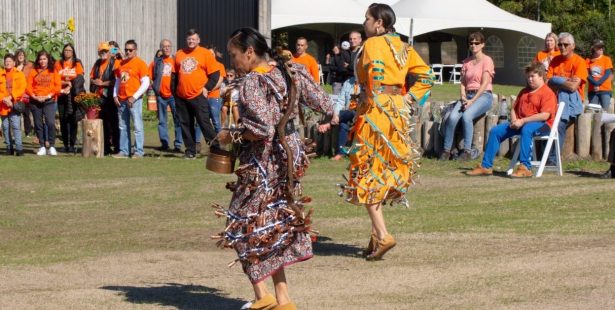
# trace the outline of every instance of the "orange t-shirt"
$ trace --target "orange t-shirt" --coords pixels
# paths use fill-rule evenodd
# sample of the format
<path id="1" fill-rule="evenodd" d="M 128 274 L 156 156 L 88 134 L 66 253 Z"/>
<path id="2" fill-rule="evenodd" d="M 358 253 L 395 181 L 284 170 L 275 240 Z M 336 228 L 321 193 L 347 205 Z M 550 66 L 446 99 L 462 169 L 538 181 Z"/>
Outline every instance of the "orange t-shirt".
<path id="1" fill-rule="evenodd" d="M 0 75 L 0 80 L 4 80 L 5 83 L 4 94 L 0 95 L 0 100 L 8 96 L 12 96 L 12 102 L 15 103 L 21 100 L 21 98 L 25 92 L 27 84 L 25 79 L 24 73 L 14 68 L 9 71 L 3 71 Z M 12 108 L 5 105 L 3 101 L 0 101 L 0 115 L 5 116 L 9 114 Z M 0 92 L 2 91 L 2 87 L 0 87 Z"/>
<path id="2" fill-rule="evenodd" d="M 60 76 L 63 81 L 71 81 L 79 75 L 84 74 L 84 70 L 81 62 L 77 62 L 73 68 L 73 61 L 66 61 L 62 67 L 61 61 L 57 61 L 54 67 L 56 72 L 58 72 Z"/>
<path id="3" fill-rule="evenodd" d="M 305 53 L 300 56 L 297 56 L 293 55 L 292 62 L 298 63 L 303 65 L 305 66 L 307 71 L 311 74 L 315 82 L 318 83 L 320 82 L 320 78 L 319 73 L 318 64 L 314 57 L 306 53 Z"/>
<path id="4" fill-rule="evenodd" d="M 175 72 L 177 72 L 178 77 L 176 93 L 180 98 L 187 99 L 191 99 L 195 98 L 203 93 L 203 89 L 208 80 L 207 76 L 216 71 L 214 64 L 216 60 L 211 51 L 199 46 L 191 51 L 179 50 L 176 55 L 175 62 Z"/>
<path id="5" fill-rule="evenodd" d="M 36 69 L 32 69 L 29 74 L 27 80 L 27 85 L 26 92 L 30 97 L 39 96 L 45 96 L 50 95 L 53 97 L 57 97 L 61 89 L 61 79 L 59 74 L 55 71 L 44 70 Z"/>
<path id="6" fill-rule="evenodd" d="M 550 114 L 550 115 L 546 122 L 550 128 L 552 127 L 557 109 L 557 97 L 549 87 L 546 84 L 534 91 L 528 87 L 525 88 L 520 91 L 514 105 L 514 111 L 519 119 L 546 112 Z"/>
<path id="7" fill-rule="evenodd" d="M 166 99 L 171 97 L 172 95 L 171 85 L 172 75 L 175 71 L 175 62 L 173 57 L 169 57 L 163 58 L 163 66 L 161 82 L 160 89 L 160 96 Z M 149 75 L 153 86 L 154 80 L 154 74 L 153 69 L 154 71 L 155 60 L 149 65 Z"/>
<path id="8" fill-rule="evenodd" d="M 226 72 L 224 66 L 224 65 L 216 60 L 215 67 L 217 68 L 214 71 L 218 70 L 220 74 L 220 77 L 224 78 L 225 74 L 226 76 Z M 217 87 L 209 92 L 208 94 L 208 98 L 220 98 L 220 87 Z"/>
<path id="9" fill-rule="evenodd" d="M 547 52 L 543 50 L 538 52 L 535 57 L 534 62 L 542 63 L 544 65 L 545 69 L 548 69 L 550 61 L 556 56 L 561 55 L 561 54 L 560 50 L 554 50 L 550 52 Z"/>
<path id="10" fill-rule="evenodd" d="M 6 74 L 4 70 L 0 68 L 0 116 L 6 116 L 10 112 L 10 108 L 7 107 L 4 103 L 3 99 L 8 96 L 8 92 L 6 88 Z"/>
<path id="11" fill-rule="evenodd" d="M 594 86 L 592 83 L 588 83 L 588 91 L 591 92 L 605 91 L 612 92 L 613 65 L 610 57 L 603 55 L 599 57 L 594 59 L 587 59 L 587 65 L 589 70 L 588 74 L 592 76 L 594 80 L 598 80 L 602 78 L 607 70 L 611 69 L 611 74 L 602 84 L 598 86 Z"/>
<path id="12" fill-rule="evenodd" d="M 577 90 L 579 93 L 582 101 L 584 98 L 584 87 L 587 82 L 588 72 L 586 61 L 575 53 L 571 57 L 567 58 L 561 55 L 554 57 L 549 66 L 547 74 L 547 78 L 551 78 L 554 76 L 558 76 L 567 78 L 578 77 L 581 81 Z"/>
<path id="13" fill-rule="evenodd" d="M 148 76 L 148 71 L 147 64 L 143 60 L 138 57 L 134 57 L 134 58 L 121 61 L 118 69 L 115 70 L 116 82 L 119 80 L 120 83 L 118 92 L 118 96 L 121 101 L 127 100 L 127 99 L 135 94 L 141 85 L 141 78 Z"/>
<path id="14" fill-rule="evenodd" d="M 109 64 L 110 59 L 108 59 L 101 61 L 98 72 L 98 78 L 102 78 L 103 75 Z M 108 87 L 98 87 L 95 93 L 102 97 L 104 93 L 104 89 Z M 115 74 L 115 70 L 120 67 L 119 66 L 119 61 L 117 60 L 113 63 L 112 74 Z M 90 72 L 90 79 L 94 79 L 95 77 L 95 72 L 96 66 L 93 66 Z M 111 89 L 114 85 L 110 85 Z M 108 95 L 111 96 L 111 94 Z"/>

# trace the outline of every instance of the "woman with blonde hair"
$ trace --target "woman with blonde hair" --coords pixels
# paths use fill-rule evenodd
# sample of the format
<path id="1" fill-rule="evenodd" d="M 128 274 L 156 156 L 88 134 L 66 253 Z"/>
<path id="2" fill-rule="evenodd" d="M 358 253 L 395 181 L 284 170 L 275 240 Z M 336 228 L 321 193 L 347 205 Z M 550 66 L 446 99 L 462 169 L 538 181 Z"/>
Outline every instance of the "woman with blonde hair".
<path id="1" fill-rule="evenodd" d="M 544 45 L 544 49 L 538 52 L 535 57 L 534 62 L 542 63 L 546 70 L 548 70 L 551 60 L 556 56 L 561 55 L 560 51 L 558 47 L 558 37 L 555 33 L 551 32 L 546 35 Z"/>

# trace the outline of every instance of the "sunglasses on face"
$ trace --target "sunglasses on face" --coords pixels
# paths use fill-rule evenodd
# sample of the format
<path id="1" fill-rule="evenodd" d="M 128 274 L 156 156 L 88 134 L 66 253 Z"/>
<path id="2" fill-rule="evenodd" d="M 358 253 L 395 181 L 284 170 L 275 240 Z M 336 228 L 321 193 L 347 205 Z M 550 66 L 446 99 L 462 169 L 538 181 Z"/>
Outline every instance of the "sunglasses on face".
<path id="1" fill-rule="evenodd" d="M 561 47 L 568 48 L 569 45 L 570 47 L 571 43 L 558 43 L 558 45 L 561 49 Z"/>
<path id="2" fill-rule="evenodd" d="M 127 53 L 132 52 L 136 49 L 130 49 L 126 48 L 125 51 Z"/>
<path id="3" fill-rule="evenodd" d="M 479 45 L 483 43 L 480 42 L 471 42 L 467 45 L 471 46 L 474 45 Z"/>

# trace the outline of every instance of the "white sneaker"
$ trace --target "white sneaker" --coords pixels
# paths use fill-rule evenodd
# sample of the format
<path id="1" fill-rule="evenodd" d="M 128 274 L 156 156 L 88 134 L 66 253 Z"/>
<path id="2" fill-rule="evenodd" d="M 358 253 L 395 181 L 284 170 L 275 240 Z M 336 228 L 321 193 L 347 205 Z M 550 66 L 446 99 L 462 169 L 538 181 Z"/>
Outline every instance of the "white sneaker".
<path id="1" fill-rule="evenodd" d="M 44 147 L 40 147 L 37 153 L 36 154 L 36 155 L 41 156 L 43 156 L 47 154 L 46 148 Z"/>
<path id="2" fill-rule="evenodd" d="M 56 147 L 50 147 L 48 151 L 48 154 L 51 156 L 57 156 L 57 152 L 55 148 Z"/>

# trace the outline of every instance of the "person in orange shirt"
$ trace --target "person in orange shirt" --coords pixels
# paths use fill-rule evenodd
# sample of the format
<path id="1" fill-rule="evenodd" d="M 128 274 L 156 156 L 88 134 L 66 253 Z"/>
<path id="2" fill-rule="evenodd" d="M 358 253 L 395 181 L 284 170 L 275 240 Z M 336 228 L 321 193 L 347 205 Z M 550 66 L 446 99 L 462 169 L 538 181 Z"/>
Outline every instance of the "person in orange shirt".
<path id="1" fill-rule="evenodd" d="M 149 73 L 152 84 L 152 88 L 157 98 L 158 129 L 159 139 L 161 143 L 159 150 L 164 151 L 169 150 L 169 136 L 167 127 L 167 109 L 170 107 L 174 123 L 174 152 L 181 152 L 182 138 L 181 127 L 177 112 L 172 89 L 174 85 L 175 61 L 173 56 L 171 55 L 172 45 L 171 41 L 167 39 L 163 39 L 160 43 L 161 56 L 154 59 L 149 68 Z"/>
<path id="2" fill-rule="evenodd" d="M 558 46 L 562 55 L 555 56 L 549 65 L 547 74 L 548 84 L 558 96 L 558 102 L 565 102 L 565 106 L 558 126 L 559 142 L 560 149 L 563 149 L 563 144 L 565 140 L 568 125 L 574 123 L 575 119 L 583 112 L 583 108 L 582 101 L 584 97 L 584 87 L 587 82 L 588 72 L 586 61 L 581 57 L 574 53 L 575 44 L 574 37 L 569 33 L 564 32 L 559 34 L 559 41 Z M 553 150 L 549 157 L 548 165 L 552 166 L 556 164 L 555 151 Z"/>
<path id="3" fill-rule="evenodd" d="M 4 64 L 5 70 L 0 75 L 0 83 L 1 85 L 4 81 L 4 87 L 0 85 L 0 117 L 1 117 L 5 140 L 7 147 L 7 153 L 11 155 L 15 154 L 22 157 L 23 153 L 21 130 L 21 115 L 25 110 L 25 104 L 20 101 L 26 90 L 26 79 L 23 73 L 15 68 L 15 57 L 11 54 L 6 54 L 4 58 Z"/>
<path id="4" fill-rule="evenodd" d="M 212 148 L 218 147 L 218 143 L 213 141 L 216 136 L 216 132 L 210 120 L 209 106 L 207 100 L 208 93 L 214 89 L 218 83 L 220 75 L 220 71 L 215 65 L 215 58 L 209 50 L 199 46 L 200 40 L 199 33 L 194 29 L 190 29 L 186 36 L 186 47 L 177 51 L 175 62 L 175 68 L 178 80 L 176 92 L 176 105 L 182 129 L 182 135 L 185 146 L 185 158 L 190 159 L 194 159 L 196 155 L 195 130 L 195 119 L 205 137 L 206 143 L 211 143 Z"/>
<path id="5" fill-rule="evenodd" d="M 218 83 L 214 87 L 208 94 L 208 103 L 210 118 L 213 125 L 216 133 L 220 132 L 223 125 L 221 123 L 221 119 L 222 101 L 220 88 L 224 79 L 226 75 L 225 66 L 217 59 L 222 57 L 222 53 L 218 51 L 215 46 L 210 46 L 206 48 L 211 51 L 214 56 L 215 60 L 214 67 L 218 70 L 220 74 L 218 79 Z M 201 137 L 201 133 L 197 128 L 195 135 L 195 140 L 197 147 L 197 152 L 199 152 L 200 143 Z"/>
<path id="6" fill-rule="evenodd" d="M 36 154 L 40 156 L 49 155 L 56 156 L 57 152 L 54 146 L 56 138 L 55 125 L 55 114 L 57 107 L 57 97 L 61 90 L 61 79 L 59 74 L 54 70 L 53 59 L 49 53 L 43 50 L 38 53 L 33 70 L 28 74 L 26 92 L 29 97 L 37 135 L 40 147 Z M 49 149 L 45 149 L 45 142 L 49 144 Z M 47 125 L 47 135 L 45 135 L 45 125 Z"/>
<path id="7" fill-rule="evenodd" d="M 137 43 L 133 40 L 128 40 L 125 44 L 125 53 L 126 57 L 120 61 L 119 67 L 115 71 L 116 80 L 113 95 L 114 101 L 118 109 L 120 144 L 119 152 L 112 157 L 117 158 L 128 158 L 131 154 L 131 147 L 130 120 L 133 120 L 135 140 L 135 152 L 131 158 L 142 158 L 144 155 L 144 139 L 142 109 L 142 97 L 149 87 L 150 82 L 147 65 L 142 59 L 137 56 Z"/>
<path id="8" fill-rule="evenodd" d="M 613 67 L 612 61 L 610 57 L 604 54 L 604 42 L 599 39 L 593 41 L 591 49 L 591 58 L 587 58 L 589 90 L 588 91 L 589 102 L 593 104 L 600 104 L 604 110 L 608 110 L 610 103 L 612 89 Z"/>
<path id="9" fill-rule="evenodd" d="M 26 54 L 23 49 L 17 49 L 14 54 L 15 58 L 16 66 L 15 64 L 16 69 L 22 72 L 27 79 L 30 71 L 33 67 L 32 63 L 27 60 Z M 27 138 L 32 135 L 34 131 L 34 127 L 31 118 L 31 112 L 29 104 L 29 98 L 25 93 L 21 99 L 23 103 L 25 103 L 25 110 L 23 113 L 23 117 L 24 133 Z"/>
<path id="10" fill-rule="evenodd" d="M 310 55 L 306 52 L 308 47 L 307 39 L 303 37 L 299 37 L 296 42 L 296 53 L 293 55 L 292 62 L 298 63 L 304 65 L 306 69 L 311 75 L 317 84 L 320 82 L 320 73 L 318 68 L 318 64 L 315 58 Z"/>
<path id="11" fill-rule="evenodd" d="M 90 92 L 98 94 L 102 99 L 100 115 L 103 122 L 104 140 L 104 155 L 110 155 L 119 152 L 119 125 L 118 112 L 113 97 L 113 90 L 115 83 L 115 76 L 114 72 L 119 66 L 119 60 L 112 56 L 110 52 L 112 46 L 106 42 L 101 42 L 98 46 L 98 53 L 99 57 L 92 68 L 90 74 Z"/>
<path id="12" fill-rule="evenodd" d="M 557 46 L 558 42 L 558 38 L 556 34 L 551 32 L 546 35 L 544 45 L 544 50 L 538 52 L 535 57 L 534 62 L 542 63 L 547 71 L 549 67 L 549 64 L 554 57 L 560 55 L 560 51 Z"/>
<path id="13" fill-rule="evenodd" d="M 73 99 L 79 94 L 85 92 L 84 85 L 84 70 L 81 61 L 77 58 L 75 48 L 71 43 L 67 43 L 63 48 L 62 59 L 55 63 L 55 69 L 61 77 L 62 83 L 62 89 L 58 98 L 58 109 L 60 120 L 60 126 L 62 139 L 65 153 L 75 153 L 75 146 L 77 130 L 77 124 L 84 114 L 82 110 Z"/>

